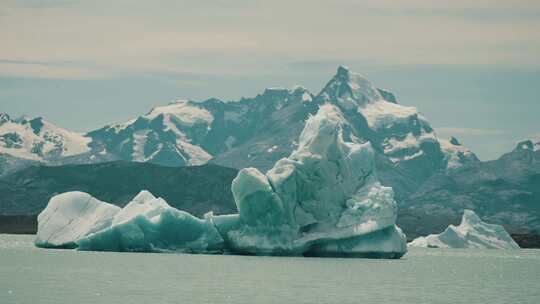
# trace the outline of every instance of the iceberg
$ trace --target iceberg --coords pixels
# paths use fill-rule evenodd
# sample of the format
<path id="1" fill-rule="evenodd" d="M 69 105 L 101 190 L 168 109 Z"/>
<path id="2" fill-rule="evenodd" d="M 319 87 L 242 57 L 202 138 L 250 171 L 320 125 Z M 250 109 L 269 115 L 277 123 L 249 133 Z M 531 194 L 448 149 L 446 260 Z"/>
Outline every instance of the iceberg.
<path id="1" fill-rule="evenodd" d="M 369 143 L 343 142 L 343 115 L 335 105 L 326 104 L 321 106 L 317 114 L 309 119 L 299 139 L 298 148 L 287 158 L 280 159 L 265 175 L 253 168 L 242 169 L 232 184 L 232 192 L 239 211 L 238 224 L 232 229 L 222 229 L 224 238 L 234 252 L 248 254 L 339 256 L 360 256 L 401 257 L 406 251 L 405 235 L 395 225 L 397 209 L 391 188 L 380 186 L 374 171 L 374 152 Z"/>
<path id="2" fill-rule="evenodd" d="M 414 247 L 454 248 L 500 249 L 520 249 L 519 245 L 515 242 L 502 226 L 483 222 L 472 210 L 464 210 L 462 220 L 459 226 L 450 225 L 445 231 L 439 234 L 433 234 L 415 239 L 408 245 Z"/>
<path id="3" fill-rule="evenodd" d="M 192 253 L 204 253 L 221 252 L 223 248 L 223 239 L 211 221 L 210 213 L 203 220 L 169 206 L 166 201 L 161 198 L 155 198 L 149 191 L 142 191 L 113 218 L 110 226 L 81 238 L 76 241 L 79 250 L 110 251 L 155 252 L 165 252 L 170 251 Z"/>
<path id="4" fill-rule="evenodd" d="M 281 159 L 265 174 L 254 168 L 242 169 L 232 183 L 231 189 L 239 214 L 213 215 L 210 211 L 203 220 L 171 207 L 161 198 L 157 198 L 147 191 L 143 191 L 122 209 L 117 211 L 98 229 L 91 229 L 69 240 L 80 250 L 167 252 L 220 253 L 266 255 L 399 258 L 407 252 L 406 237 L 396 224 L 397 208 L 392 188 L 382 186 L 377 179 L 374 162 L 374 152 L 369 142 L 346 142 L 343 135 L 346 125 L 341 109 L 331 104 L 323 104 L 315 115 L 308 119 L 298 141 L 298 147 L 289 157 Z M 40 229 L 50 229 L 45 221 Z M 75 216 L 86 217 L 86 213 Z"/>
<path id="5" fill-rule="evenodd" d="M 98 200 L 86 193 L 80 192 L 69 192 L 57 195 L 51 198 L 46 208 L 38 215 L 38 230 L 35 242 L 36 246 L 48 248 L 75 248 L 77 240 L 87 235 L 101 230 L 111 225 L 114 217 L 121 209 L 118 207 Z"/>
<path id="6" fill-rule="evenodd" d="M 141 215 L 134 217 L 130 220 L 110 227 L 77 240 L 78 250 L 104 251 L 155 252 L 170 252 L 168 251 L 191 253 L 219 253 L 223 252 L 224 241 L 209 218 L 201 219 L 195 217 L 186 212 L 171 207 L 162 210 L 160 214 L 150 218 Z"/>

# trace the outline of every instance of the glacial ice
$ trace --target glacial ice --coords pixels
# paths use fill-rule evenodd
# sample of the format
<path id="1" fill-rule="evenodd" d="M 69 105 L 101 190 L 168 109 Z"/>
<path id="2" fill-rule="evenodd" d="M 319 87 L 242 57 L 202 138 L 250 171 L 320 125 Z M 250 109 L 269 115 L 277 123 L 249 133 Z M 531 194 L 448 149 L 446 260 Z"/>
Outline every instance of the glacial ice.
<path id="1" fill-rule="evenodd" d="M 502 226 L 483 222 L 472 210 L 464 210 L 462 220 L 459 226 L 450 225 L 445 231 L 439 234 L 433 234 L 423 237 L 416 238 L 408 246 L 417 247 L 455 248 L 501 249 L 520 249 L 519 245 L 515 242 Z"/>
<path id="2" fill-rule="evenodd" d="M 78 239 L 87 235 L 101 230 L 111 225 L 114 216 L 121 211 L 119 207 L 98 200 L 86 193 L 80 192 L 68 192 L 54 196 L 51 198 L 46 208 L 38 215 L 38 230 L 35 242 L 36 246 L 42 247 L 63 248 L 73 248 L 77 247 L 75 243 Z"/>
<path id="3" fill-rule="evenodd" d="M 344 141 L 342 132 L 344 125 L 343 115 L 335 105 L 327 104 L 321 106 L 317 114 L 309 118 L 299 139 L 298 148 L 289 157 L 281 159 L 265 174 L 254 168 L 242 169 L 233 182 L 231 188 L 239 214 L 213 216 L 210 212 L 202 219 L 170 207 L 163 199 L 154 197 L 150 192 L 143 191 L 121 210 L 116 212 L 105 225 L 72 239 L 79 250 L 127 251 L 174 251 L 200 253 L 217 252 L 263 255 L 290 255 L 398 258 L 405 254 L 407 249 L 405 236 L 395 224 L 397 211 L 392 189 L 381 185 L 378 181 L 374 169 L 374 152 L 369 143 L 359 144 Z M 42 222 L 39 229 L 48 230 L 48 223 Z"/>
<path id="4" fill-rule="evenodd" d="M 339 256 L 346 255 L 356 256 L 378 254 L 382 256 L 402 256 L 406 251 L 404 234 L 395 225 L 397 209 L 391 188 L 381 186 L 376 178 L 374 170 L 374 153 L 369 143 L 361 144 L 343 142 L 342 129 L 342 115 L 338 108 L 330 104 L 322 105 L 317 114 L 308 120 L 299 140 L 299 146 L 289 157 L 279 160 L 271 170 L 265 175 L 253 168 L 242 169 L 232 184 L 232 190 L 239 212 L 239 223 L 236 229 L 228 230 L 224 238 L 232 247 L 232 251 L 254 254 L 279 254 L 292 255 L 316 253 L 318 255 Z M 376 238 L 370 238 L 370 234 L 386 229 L 387 234 L 380 234 L 381 237 L 391 241 L 383 244 Z"/>
<path id="5" fill-rule="evenodd" d="M 165 252 L 169 251 L 193 253 L 210 253 L 223 251 L 223 240 L 209 216 L 202 220 L 193 216 L 188 213 L 171 207 L 159 208 L 159 213 L 152 216 L 146 216 L 142 214 L 133 217 L 126 221 L 115 224 L 107 228 L 77 240 L 78 250 L 110 251 Z"/>

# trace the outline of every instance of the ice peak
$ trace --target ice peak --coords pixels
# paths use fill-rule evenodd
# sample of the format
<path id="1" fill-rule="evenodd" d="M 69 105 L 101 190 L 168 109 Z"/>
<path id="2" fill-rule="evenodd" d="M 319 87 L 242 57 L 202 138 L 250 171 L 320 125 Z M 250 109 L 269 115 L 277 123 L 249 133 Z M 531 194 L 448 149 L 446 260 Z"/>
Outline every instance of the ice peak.
<path id="1" fill-rule="evenodd" d="M 0 124 L 3 124 L 5 122 L 11 121 L 11 120 L 10 116 L 6 113 L 0 112 Z"/>
<path id="2" fill-rule="evenodd" d="M 143 203 L 147 201 L 155 199 L 155 196 L 150 192 L 146 190 L 142 190 L 131 200 L 139 203 Z"/>
<path id="3" fill-rule="evenodd" d="M 467 209 L 465 209 L 463 213 L 461 224 L 462 225 L 466 224 L 473 225 L 481 222 L 481 220 L 476 214 L 474 211 Z"/>
<path id="4" fill-rule="evenodd" d="M 348 67 L 343 65 L 339 65 L 341 66 L 338 66 L 337 71 L 337 75 L 340 76 L 346 76 L 348 77 L 350 71 Z"/>
<path id="5" fill-rule="evenodd" d="M 463 215 L 461 223 L 459 226 L 450 225 L 445 231 L 439 234 L 433 234 L 423 237 L 419 237 L 411 242 L 409 246 L 418 247 L 458 248 L 473 248 L 504 249 L 519 249 L 519 246 L 505 230 L 502 226 L 483 222 L 472 210 L 465 209 Z"/>
<path id="6" fill-rule="evenodd" d="M 369 80 L 357 73 L 352 72 L 346 66 L 339 66 L 336 73 L 323 89 L 319 95 L 325 101 L 333 103 L 337 103 L 341 106 L 349 110 L 357 106 L 362 105 L 383 99 L 380 92 L 373 86 Z"/>

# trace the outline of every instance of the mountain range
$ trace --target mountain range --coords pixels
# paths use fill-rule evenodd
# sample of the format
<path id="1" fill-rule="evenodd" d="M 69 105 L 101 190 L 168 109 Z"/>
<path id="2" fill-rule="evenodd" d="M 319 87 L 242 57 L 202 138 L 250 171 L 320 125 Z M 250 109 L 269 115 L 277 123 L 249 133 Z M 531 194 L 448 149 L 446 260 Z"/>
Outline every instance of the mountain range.
<path id="1" fill-rule="evenodd" d="M 264 171 L 272 167 L 277 160 L 289 155 L 296 146 L 298 138 L 307 118 L 315 113 L 322 104 L 333 103 L 340 111 L 343 132 L 345 140 L 359 143 L 370 142 L 376 153 L 376 168 L 382 184 L 393 187 L 399 204 L 404 213 L 415 215 L 402 217 L 415 233 L 422 233 L 437 226 L 439 217 L 453 218 L 466 208 L 475 210 L 481 216 L 488 215 L 495 221 L 521 229 L 527 225 L 540 232 L 539 216 L 535 213 L 526 221 L 520 214 L 531 205 L 539 205 L 538 197 L 524 185 L 536 185 L 536 173 L 525 174 L 523 170 L 531 168 L 526 159 L 536 164 L 540 143 L 526 142 L 518 144 L 518 149 L 493 162 L 481 162 L 471 150 L 460 144 L 456 137 L 449 140 L 439 138 L 427 120 L 416 108 L 400 104 L 391 92 L 377 87 L 360 75 L 342 65 L 317 95 L 300 86 L 289 88 L 269 88 L 257 96 L 233 101 L 225 101 L 214 98 L 202 101 L 182 100 L 152 109 L 146 114 L 122 123 L 110 124 L 84 134 L 67 131 L 39 118 L 12 119 L 6 114 L 0 114 L 0 175 L 7 176 L 27 167 L 38 164 L 53 166 L 72 164 L 96 164 L 118 160 L 148 163 L 171 167 L 194 166 L 210 163 L 231 168 L 255 167 Z M 494 196 L 504 196 L 503 204 L 494 203 Z M 498 185 L 496 181 L 509 179 L 508 184 Z M 485 212 L 474 208 L 486 205 Z M 481 189 L 486 195 L 476 195 Z"/>

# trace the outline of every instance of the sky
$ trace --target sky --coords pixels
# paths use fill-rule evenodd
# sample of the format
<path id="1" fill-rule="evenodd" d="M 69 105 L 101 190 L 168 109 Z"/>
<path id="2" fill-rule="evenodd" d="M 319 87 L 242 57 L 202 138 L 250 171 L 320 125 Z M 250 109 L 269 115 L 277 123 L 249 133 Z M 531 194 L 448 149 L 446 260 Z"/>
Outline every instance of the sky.
<path id="1" fill-rule="evenodd" d="M 421 0 L 401 1 L 304 0 L 294 1 L 218 0 L 196 1 L 71 1 L 28 0 L 23 1 L 0 0 L 0 112 L 16 115 L 40 116 L 64 128 L 82 132 L 92 130 L 113 122 L 120 122 L 148 112 L 152 107 L 180 99 L 203 100 L 212 97 L 230 100 L 257 95 L 267 87 L 291 87 L 299 83 L 316 94 L 335 73 L 338 65 L 345 65 L 369 78 L 375 85 L 393 91 L 401 104 L 417 107 L 430 122 L 440 137 L 456 136 L 483 160 L 493 159 L 512 149 L 517 141 L 526 138 L 540 138 L 540 1 L 425 1 Z"/>

